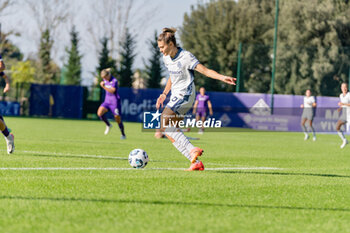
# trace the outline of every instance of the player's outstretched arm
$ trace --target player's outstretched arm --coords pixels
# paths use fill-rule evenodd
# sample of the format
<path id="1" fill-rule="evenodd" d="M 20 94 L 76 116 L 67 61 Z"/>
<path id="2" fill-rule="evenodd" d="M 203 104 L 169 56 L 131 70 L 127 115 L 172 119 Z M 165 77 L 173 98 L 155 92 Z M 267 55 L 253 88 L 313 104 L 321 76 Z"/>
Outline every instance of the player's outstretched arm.
<path id="1" fill-rule="evenodd" d="M 204 65 L 200 64 L 198 64 L 195 69 L 198 72 L 204 75 L 213 79 L 216 79 L 224 82 L 231 85 L 236 85 L 235 80 L 236 82 L 236 78 L 231 77 L 223 75 L 222 75 L 211 69 L 206 68 Z"/>

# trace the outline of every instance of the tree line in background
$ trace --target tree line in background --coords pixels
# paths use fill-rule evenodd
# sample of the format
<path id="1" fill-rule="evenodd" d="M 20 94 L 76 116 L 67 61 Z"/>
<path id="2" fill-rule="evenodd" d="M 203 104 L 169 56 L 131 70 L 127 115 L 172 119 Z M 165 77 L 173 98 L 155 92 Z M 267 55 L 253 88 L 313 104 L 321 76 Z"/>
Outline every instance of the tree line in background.
<path id="1" fill-rule="evenodd" d="M 338 94 L 340 83 L 348 80 L 350 61 L 350 7 L 349 1 L 341 0 L 293 0 L 291 1 L 280 1 L 278 40 L 275 87 L 276 92 L 282 94 L 304 94 L 305 90 L 310 88 L 315 95 L 325 95 L 332 96 Z M 238 49 L 239 43 L 243 44 L 241 58 L 241 90 L 248 92 L 266 93 L 270 91 L 272 56 L 272 47 L 275 12 L 275 1 L 267 0 L 219 0 L 206 3 L 199 3 L 191 8 L 191 12 L 184 15 L 184 21 L 180 31 L 181 46 L 192 52 L 204 65 L 226 75 L 237 76 Z M 82 79 L 82 69 L 81 60 L 83 56 L 79 49 L 80 41 L 78 30 L 73 26 L 70 33 L 70 45 L 66 47 L 65 63 L 61 70 L 52 59 L 51 54 L 54 41 L 53 37 L 55 26 L 67 19 L 66 15 L 58 10 L 59 17 L 48 19 L 43 23 L 39 20 L 41 35 L 37 59 L 30 59 L 22 62 L 23 56 L 19 49 L 7 39 L 7 34 L 1 33 L 0 38 L 2 54 L 11 68 L 11 76 L 14 83 L 19 86 L 32 82 L 37 83 L 79 85 Z M 99 38 L 98 63 L 96 67 L 95 77 L 103 68 L 112 68 L 112 74 L 118 77 L 121 86 L 131 87 L 135 71 L 133 66 L 136 54 L 136 39 L 138 35 L 132 34 L 125 23 L 117 39 L 113 34 Z M 148 88 L 161 88 L 160 84 L 163 74 L 161 55 L 157 45 L 157 31 L 149 41 L 150 57 L 144 62 L 145 68 L 140 71 Z M 226 85 L 196 73 L 195 81 L 198 87 L 202 86 L 211 91 L 235 91 L 235 87 Z M 38 10 L 34 8 L 33 13 Z M 109 25 L 111 30 L 113 25 Z"/>
<path id="2" fill-rule="evenodd" d="M 62 70 L 52 61 L 51 52 L 53 42 L 50 36 L 49 29 L 45 30 L 41 36 L 37 60 L 30 59 L 22 61 L 23 56 L 18 48 L 7 39 L 0 39 L 2 42 L 2 49 L 1 53 L 5 60 L 7 65 L 11 67 L 10 75 L 14 84 L 18 84 L 19 88 L 31 83 L 52 84 L 75 85 L 80 85 L 81 81 L 82 67 L 81 63 L 82 55 L 79 51 L 79 35 L 74 26 L 73 26 L 70 33 L 70 46 L 66 48 L 66 62 L 63 66 Z M 112 68 L 112 75 L 118 78 L 120 87 L 132 87 L 133 77 L 134 71 L 133 67 L 134 61 L 136 55 L 135 51 L 136 43 L 135 38 L 127 28 L 125 38 L 120 44 L 120 51 L 119 62 L 111 56 L 111 51 L 108 46 L 108 38 L 104 37 L 100 39 L 101 49 L 98 56 L 98 64 L 96 68 L 95 76 L 98 77 L 101 71 L 106 68 Z M 145 69 L 140 72 L 145 74 L 147 81 L 146 86 L 152 88 L 160 88 L 160 82 L 162 77 L 161 54 L 157 45 L 157 32 L 155 32 L 155 37 L 149 41 L 152 56 L 145 62 Z M 96 82 L 96 87 L 100 82 Z"/>
<path id="3" fill-rule="evenodd" d="M 21 1 L 15 0 L 5 0 L 0 3 L 0 16 L 14 13 L 13 9 L 25 9 L 25 12 L 32 16 L 33 21 L 40 33 L 37 52 L 31 55 L 23 62 L 23 53 L 9 40 L 9 36 L 23 36 L 15 29 L 7 33 L 2 32 L 0 22 L 0 51 L 5 61 L 7 68 L 7 74 L 12 79 L 13 87 L 8 95 L 17 99 L 28 98 L 30 83 L 74 85 L 81 85 L 82 79 L 82 59 L 84 55 L 81 51 L 81 39 L 78 31 L 73 22 L 74 15 L 71 11 L 74 7 L 74 3 L 67 0 L 25 0 Z M 90 6 L 94 14 L 89 17 L 86 22 L 87 32 L 92 40 L 93 48 L 97 49 L 89 52 L 98 54 L 98 62 L 94 73 L 92 74 L 96 77 L 95 84 L 99 88 L 99 72 L 105 68 L 112 68 L 112 74 L 118 78 L 120 86 L 131 87 L 133 82 L 134 67 L 133 67 L 136 54 L 136 36 L 129 30 L 128 25 L 132 24 L 134 29 L 138 29 L 141 34 L 146 23 L 152 18 L 149 13 L 155 10 L 146 1 L 140 2 L 117 0 L 101 0 L 101 4 L 96 5 L 94 1 L 85 1 L 86 6 Z M 70 44 L 67 40 L 62 68 L 58 66 L 52 58 L 58 41 L 62 44 L 58 36 L 62 25 L 72 25 L 70 33 Z M 141 71 L 143 79 L 150 79 L 147 75 L 147 68 Z M 148 21 L 141 19 L 148 14 Z M 138 13 L 141 7 L 145 13 Z"/>
<path id="4" fill-rule="evenodd" d="M 289 1 L 280 1 L 279 8 L 278 41 L 276 64 L 275 89 L 278 94 L 304 94 L 305 90 L 309 88 L 317 95 L 324 95 L 333 96 L 339 94 L 340 83 L 348 81 L 350 61 L 350 4 L 347 0 L 293 0 Z M 238 58 L 237 54 L 239 43 L 243 44 L 241 59 L 242 63 L 241 68 L 242 73 L 240 89 L 249 92 L 265 93 L 270 92 L 271 73 L 273 48 L 272 47 L 275 12 L 275 1 L 269 0 L 245 0 L 233 1 L 219 0 L 204 4 L 199 4 L 193 7 L 190 13 L 185 15 L 181 35 L 184 48 L 190 50 L 205 65 L 225 74 L 236 76 Z M 221 86 L 222 84 L 200 77 L 194 81 L 199 85 L 205 86 L 208 90 L 223 91 L 234 91 L 233 87 Z"/>

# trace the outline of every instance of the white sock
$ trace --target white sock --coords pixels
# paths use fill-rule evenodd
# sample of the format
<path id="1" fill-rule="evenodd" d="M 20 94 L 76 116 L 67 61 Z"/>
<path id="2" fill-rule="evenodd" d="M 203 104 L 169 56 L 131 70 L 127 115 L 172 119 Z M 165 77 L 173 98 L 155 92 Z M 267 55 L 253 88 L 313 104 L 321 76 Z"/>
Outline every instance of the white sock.
<path id="1" fill-rule="evenodd" d="M 343 132 L 340 130 L 341 131 L 337 131 L 337 132 L 339 136 L 342 140 L 346 140 L 345 139 Z"/>
<path id="2" fill-rule="evenodd" d="M 172 143 L 177 150 L 178 148 L 178 152 L 179 150 L 187 159 L 191 161 L 191 156 L 189 152 L 188 153 L 187 149 L 177 142 L 176 141 Z"/>
<path id="3" fill-rule="evenodd" d="M 316 135 L 315 131 L 313 127 L 311 127 L 312 131 L 313 137 L 316 137 Z"/>
<path id="4" fill-rule="evenodd" d="M 189 158 L 190 160 L 191 156 L 188 157 L 187 154 L 189 155 L 193 148 L 195 148 L 183 133 L 182 131 L 178 129 L 173 127 L 168 127 L 170 128 L 165 129 L 165 134 L 174 139 L 174 143 L 173 144 L 179 151 L 185 155 L 185 157 Z M 185 148 L 187 151 L 186 156 L 182 151 L 184 150 L 181 148 Z"/>

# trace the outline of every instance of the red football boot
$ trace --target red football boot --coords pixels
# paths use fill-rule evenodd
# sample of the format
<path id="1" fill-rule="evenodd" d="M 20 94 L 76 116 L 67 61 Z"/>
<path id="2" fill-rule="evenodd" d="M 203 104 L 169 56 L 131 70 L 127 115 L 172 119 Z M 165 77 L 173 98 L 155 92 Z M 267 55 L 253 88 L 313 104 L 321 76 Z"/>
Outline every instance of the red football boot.
<path id="1" fill-rule="evenodd" d="M 186 170 L 188 171 L 192 171 L 197 170 L 202 171 L 204 170 L 204 166 L 202 162 L 201 161 L 197 161 L 199 162 L 192 163 L 189 169 Z"/>
<path id="2" fill-rule="evenodd" d="M 191 163 L 195 163 L 198 157 L 201 156 L 204 151 L 203 150 L 203 149 L 196 147 L 195 148 L 194 147 L 190 153 L 191 157 Z"/>

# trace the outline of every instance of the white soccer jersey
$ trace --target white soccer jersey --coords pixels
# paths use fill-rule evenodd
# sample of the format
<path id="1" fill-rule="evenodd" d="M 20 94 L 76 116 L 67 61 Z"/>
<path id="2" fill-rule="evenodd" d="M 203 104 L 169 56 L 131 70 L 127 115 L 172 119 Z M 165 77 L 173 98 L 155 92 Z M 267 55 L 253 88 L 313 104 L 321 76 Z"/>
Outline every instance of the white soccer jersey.
<path id="1" fill-rule="evenodd" d="M 305 96 L 304 99 L 304 108 L 312 108 L 312 104 L 315 103 L 315 99 L 314 96 L 310 96 L 310 97 Z"/>
<path id="2" fill-rule="evenodd" d="M 343 93 L 340 94 L 340 102 L 344 104 L 350 104 L 350 94 L 348 91 L 347 93 L 344 97 Z M 347 110 L 347 116 L 350 116 L 350 107 L 348 106 L 343 105 L 341 106 Z"/>
<path id="3" fill-rule="evenodd" d="M 194 70 L 199 63 L 199 62 L 195 56 L 189 52 L 181 48 L 178 48 L 178 52 L 174 58 L 172 58 L 168 55 L 169 56 L 163 56 L 163 60 L 165 65 L 168 70 L 171 79 L 172 85 L 171 89 L 172 95 L 177 96 L 186 96 L 190 95 L 195 92 L 194 83 Z"/>

